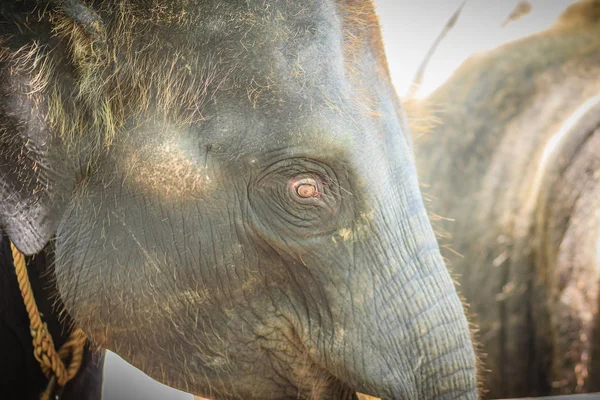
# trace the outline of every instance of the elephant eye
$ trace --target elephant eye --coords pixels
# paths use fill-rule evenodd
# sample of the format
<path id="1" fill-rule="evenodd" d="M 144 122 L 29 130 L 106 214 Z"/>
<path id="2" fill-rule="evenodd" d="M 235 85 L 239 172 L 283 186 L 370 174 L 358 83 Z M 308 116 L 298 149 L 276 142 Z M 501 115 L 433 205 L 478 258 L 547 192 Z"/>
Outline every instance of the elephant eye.
<path id="1" fill-rule="evenodd" d="M 302 184 L 297 187 L 296 192 L 300 197 L 304 198 L 315 197 L 318 193 L 317 187 L 315 185 L 309 184 Z"/>
<path id="2" fill-rule="evenodd" d="M 320 195 L 319 184 L 314 178 L 304 178 L 300 179 L 293 179 L 291 182 L 290 188 L 293 193 L 293 195 L 301 199 L 308 199 L 317 197 Z"/>

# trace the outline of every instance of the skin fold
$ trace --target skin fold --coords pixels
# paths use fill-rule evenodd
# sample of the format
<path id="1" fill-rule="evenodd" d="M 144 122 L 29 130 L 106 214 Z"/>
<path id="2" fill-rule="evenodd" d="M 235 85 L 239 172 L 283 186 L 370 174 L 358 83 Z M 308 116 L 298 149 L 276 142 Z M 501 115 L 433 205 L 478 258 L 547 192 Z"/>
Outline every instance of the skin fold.
<path id="1" fill-rule="evenodd" d="M 456 277 L 479 331 L 485 370 L 485 385 L 491 399 L 600 391 L 599 315 L 600 253 L 599 161 L 600 91 L 600 1 L 582 1 L 570 7 L 551 28 L 467 60 L 444 85 L 423 102 L 410 104 L 408 108 L 414 131 L 421 131 L 415 141 L 417 165 L 432 214 L 436 216 L 435 228 L 440 232 L 443 253 Z"/>
<path id="2" fill-rule="evenodd" d="M 356 391 L 386 399 L 477 399 L 476 359 L 464 310 L 440 254 L 421 196 L 408 132 L 399 101 L 390 82 L 373 3 L 357 0 L 287 1 L 138 1 L 108 0 L 85 3 L 70 1 L 46 4 L 29 1 L 1 6 L 0 72 L 0 227 L 25 254 L 35 254 L 50 244 L 57 292 L 69 315 L 97 346 L 114 351 L 152 377 L 175 388 L 213 399 L 347 399 Z"/>

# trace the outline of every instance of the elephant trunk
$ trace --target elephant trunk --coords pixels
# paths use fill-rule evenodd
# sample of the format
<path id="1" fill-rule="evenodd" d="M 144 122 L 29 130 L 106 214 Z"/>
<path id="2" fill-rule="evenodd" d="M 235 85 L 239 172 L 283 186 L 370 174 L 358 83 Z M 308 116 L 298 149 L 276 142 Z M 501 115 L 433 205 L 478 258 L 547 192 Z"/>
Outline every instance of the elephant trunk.
<path id="1" fill-rule="evenodd" d="M 354 242 L 355 253 L 371 263 L 358 262 L 359 267 L 351 271 L 351 276 L 347 281 L 349 296 L 339 296 L 340 285 L 336 285 L 338 303 L 332 305 L 332 310 L 345 324 L 335 332 L 332 351 L 328 351 L 327 367 L 337 378 L 356 391 L 383 399 L 478 399 L 477 364 L 470 331 L 463 307 L 432 233 L 413 240 L 413 250 L 406 251 L 404 247 L 387 245 L 380 235 L 374 235 L 377 239 Z"/>
<path id="2" fill-rule="evenodd" d="M 327 370 L 348 387 L 365 394 L 385 399 L 478 399 L 477 361 L 465 312 L 449 273 L 443 260 L 419 190 L 416 173 L 409 157 L 400 159 L 393 156 L 403 153 L 403 143 L 395 136 L 385 143 L 391 164 L 374 165 L 366 160 L 362 165 L 370 166 L 359 171 L 362 182 L 367 182 L 369 191 L 358 211 L 361 215 L 332 241 L 338 245 L 334 253 L 307 255 L 303 260 L 309 265 L 328 262 L 327 268 L 319 268 L 331 317 L 335 321 L 333 339 L 328 337 L 323 346 L 322 360 Z M 364 151 L 359 157 L 367 157 L 370 152 Z M 381 181 L 380 176 L 389 176 Z"/>
<path id="3" fill-rule="evenodd" d="M 356 376 L 366 377 L 357 391 L 386 399 L 455 399 L 477 399 L 477 383 L 476 360 L 468 326 L 461 303 L 448 274 L 441 275 L 438 271 L 444 264 L 437 252 L 429 252 L 404 268 L 411 270 L 412 278 L 404 283 L 394 278 L 380 283 L 379 293 L 375 296 L 381 301 L 362 312 L 363 328 L 356 331 L 357 337 L 350 340 L 356 343 L 354 358 L 362 361 L 349 364 Z"/>

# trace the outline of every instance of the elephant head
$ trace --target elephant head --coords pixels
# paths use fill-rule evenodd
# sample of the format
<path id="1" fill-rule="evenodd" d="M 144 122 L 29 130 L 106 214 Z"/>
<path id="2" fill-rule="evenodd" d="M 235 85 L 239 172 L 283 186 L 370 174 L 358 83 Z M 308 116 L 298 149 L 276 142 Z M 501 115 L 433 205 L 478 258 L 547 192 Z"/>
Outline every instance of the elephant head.
<path id="1" fill-rule="evenodd" d="M 23 252 L 33 254 L 48 245 L 54 250 L 58 292 L 68 312 L 99 346 L 113 350 L 151 376 L 174 387 L 212 398 L 277 399 L 305 398 L 322 399 L 344 398 L 357 391 L 389 399 L 477 398 L 476 360 L 463 308 L 442 259 L 421 198 L 408 133 L 390 81 L 373 4 L 365 0 L 278 1 L 165 1 L 105 0 L 87 4 L 70 1 L 46 5 L 32 0 L 1 6 L 2 54 L 0 118 L 0 226 Z"/>

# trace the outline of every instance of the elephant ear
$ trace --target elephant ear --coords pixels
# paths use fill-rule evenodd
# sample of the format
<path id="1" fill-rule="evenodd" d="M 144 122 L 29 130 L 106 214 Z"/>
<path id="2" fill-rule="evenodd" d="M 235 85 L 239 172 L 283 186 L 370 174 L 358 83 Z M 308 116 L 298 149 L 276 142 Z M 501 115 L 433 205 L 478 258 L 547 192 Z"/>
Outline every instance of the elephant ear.
<path id="1" fill-rule="evenodd" d="M 60 15 L 63 22 L 67 18 L 87 32 L 92 40 L 96 40 L 102 28 L 96 13 L 81 2 L 74 0 L 64 0 L 58 2 L 49 15 L 38 20 L 35 8 L 27 11 L 26 6 L 15 1 L 15 5 L 0 7 L 0 58 L 0 230 L 5 232 L 18 249 L 29 256 L 41 251 L 55 232 L 72 190 L 79 166 L 75 157 L 70 157 L 67 148 L 72 145 L 65 137 L 66 120 L 73 110 L 76 86 L 68 41 L 58 39 L 53 31 L 52 16 Z"/>
<path id="2" fill-rule="evenodd" d="M 12 48 L 12 43 L 4 42 L 2 50 L 4 55 L 0 68 L 0 227 L 23 253 L 29 254 L 38 253 L 45 245 L 55 229 L 58 206 L 53 194 L 55 187 L 49 174 L 55 169 L 48 157 L 52 141 L 52 135 L 46 117 L 47 102 L 44 98 L 44 89 L 36 93 L 31 92 L 35 77 L 29 67 L 43 58 L 38 45 L 25 44 L 18 48 Z"/>

